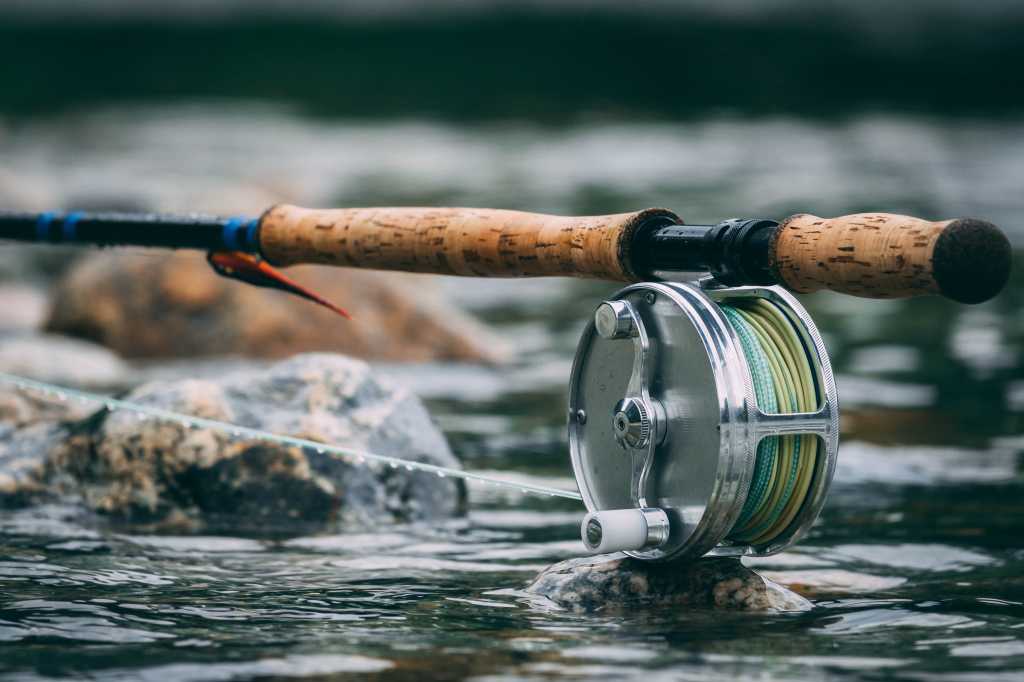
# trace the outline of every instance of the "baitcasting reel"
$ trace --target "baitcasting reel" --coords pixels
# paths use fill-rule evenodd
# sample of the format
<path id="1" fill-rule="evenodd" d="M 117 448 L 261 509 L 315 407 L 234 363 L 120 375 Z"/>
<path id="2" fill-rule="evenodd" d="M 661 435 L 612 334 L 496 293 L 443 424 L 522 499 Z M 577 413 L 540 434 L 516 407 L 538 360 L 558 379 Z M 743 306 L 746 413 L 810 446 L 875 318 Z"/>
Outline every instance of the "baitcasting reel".
<path id="1" fill-rule="evenodd" d="M 838 399 L 829 360 L 821 338 L 807 311 L 787 292 L 778 286 L 725 287 L 710 277 L 695 283 L 645 282 L 626 287 L 598 307 L 578 346 L 571 377 L 569 401 L 569 444 L 574 472 L 588 512 L 581 529 L 584 544 L 593 554 L 620 551 L 641 559 L 696 558 L 700 556 L 763 556 L 784 550 L 808 531 L 822 508 L 834 471 L 838 444 Z"/>

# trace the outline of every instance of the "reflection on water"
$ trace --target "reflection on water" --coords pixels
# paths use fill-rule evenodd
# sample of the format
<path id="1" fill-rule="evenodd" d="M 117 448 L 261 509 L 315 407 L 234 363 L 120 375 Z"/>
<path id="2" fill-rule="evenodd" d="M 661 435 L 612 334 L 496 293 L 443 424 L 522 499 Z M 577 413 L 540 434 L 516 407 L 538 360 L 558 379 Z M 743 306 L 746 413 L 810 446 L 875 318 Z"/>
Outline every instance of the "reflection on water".
<path id="1" fill-rule="evenodd" d="M 61 506 L 0 514 L 0 679 L 43 679 L 72 674 L 101 679 L 206 680 L 368 674 L 384 679 L 465 678 L 749 679 L 822 677 L 884 679 L 1015 679 L 1024 667 L 1024 552 L 1019 545 L 1024 519 L 1021 276 L 1018 271 L 1009 291 L 989 304 L 967 309 L 935 299 L 881 303 L 824 295 L 806 297 L 833 354 L 844 404 L 844 439 L 833 495 L 808 540 L 788 553 L 753 563 L 816 602 L 810 613 L 756 616 L 687 611 L 586 616 L 559 611 L 520 590 L 538 569 L 578 552 L 578 505 L 473 485 L 470 518 L 438 526 L 389 527 L 328 536 L 281 539 L 144 536 L 107 530 Z M 822 125 L 783 119 L 648 125 L 588 125 L 563 129 L 499 126 L 464 129 L 421 121 L 373 125 L 313 122 L 275 109 L 197 106 L 176 109 L 107 111 L 0 126 L 0 204 L 24 207 L 116 206 L 253 213 L 281 200 L 317 205 L 420 202 L 494 205 L 567 212 L 597 212 L 666 204 L 698 222 L 740 214 L 781 216 L 803 209 L 831 215 L 872 207 L 939 217 L 977 213 L 1007 227 L 1019 246 L 1024 196 L 1010 185 L 1024 175 L 1024 123 L 980 124 L 874 117 Z M 422 394 L 467 466 L 546 485 L 572 487 L 562 418 L 569 365 L 583 321 L 611 284 L 546 281 L 446 283 L 456 300 L 491 322 L 522 353 L 508 367 L 387 366 L 380 369 Z M 22 251 L 3 245 L 2 271 L 28 277 Z"/>

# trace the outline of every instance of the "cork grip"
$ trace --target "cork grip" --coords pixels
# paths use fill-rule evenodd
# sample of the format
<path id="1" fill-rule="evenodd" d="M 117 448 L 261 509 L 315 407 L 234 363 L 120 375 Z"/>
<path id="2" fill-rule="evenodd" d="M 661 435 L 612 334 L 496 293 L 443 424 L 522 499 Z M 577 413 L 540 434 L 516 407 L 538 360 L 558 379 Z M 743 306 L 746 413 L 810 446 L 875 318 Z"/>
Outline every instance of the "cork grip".
<path id="1" fill-rule="evenodd" d="M 650 219 L 680 221 L 670 211 L 655 209 L 615 215 L 588 217 L 565 217 L 506 210 L 463 208 L 364 208 L 313 210 L 283 204 L 272 207 L 261 217 L 259 242 L 262 255 L 275 265 L 316 263 L 366 268 L 487 277 L 571 276 L 630 281 L 637 278 L 630 266 L 629 249 L 633 232 Z"/>
<path id="2" fill-rule="evenodd" d="M 771 266 L 780 283 L 792 290 L 805 293 L 826 289 L 871 298 L 897 298 L 936 293 L 963 303 L 977 303 L 992 297 L 1006 284 L 1010 268 L 1010 245 L 1004 234 L 990 223 L 972 218 L 933 222 L 897 214 L 865 213 L 826 219 L 804 213 L 792 216 L 780 224 L 772 245 Z"/>

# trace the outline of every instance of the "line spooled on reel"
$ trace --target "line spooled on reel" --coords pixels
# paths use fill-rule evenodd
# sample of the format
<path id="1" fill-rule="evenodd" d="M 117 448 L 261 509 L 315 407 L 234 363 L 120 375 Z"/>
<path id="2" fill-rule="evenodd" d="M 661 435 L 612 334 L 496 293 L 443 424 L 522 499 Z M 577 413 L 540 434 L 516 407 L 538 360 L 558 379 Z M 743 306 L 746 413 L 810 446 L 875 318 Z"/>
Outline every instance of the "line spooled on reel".
<path id="1" fill-rule="evenodd" d="M 990 223 L 970 218 L 936 222 L 896 214 L 866 213 L 828 219 L 801 213 L 783 220 L 735 219 L 712 225 L 686 225 L 673 213 L 660 208 L 608 216 L 563 217 L 504 210 L 461 208 L 363 208 L 316 210 L 278 204 L 258 218 L 113 214 L 0 212 L 0 239 L 203 249 L 218 274 L 295 294 L 344 313 L 271 267 L 305 263 L 470 276 L 572 276 L 631 282 L 597 307 L 579 342 L 569 384 L 569 451 L 580 494 L 589 511 L 580 530 L 585 547 L 592 552 L 624 551 L 637 558 L 659 560 L 771 554 L 789 547 L 808 531 L 824 504 L 837 459 L 839 403 L 828 354 L 811 317 L 790 292 L 807 293 L 824 289 L 865 297 L 896 298 L 936 293 L 963 303 L 979 303 L 999 293 L 1009 277 L 1011 252 L 1006 236 Z M 575 497 L 571 492 L 547 490 L 547 494 Z"/>

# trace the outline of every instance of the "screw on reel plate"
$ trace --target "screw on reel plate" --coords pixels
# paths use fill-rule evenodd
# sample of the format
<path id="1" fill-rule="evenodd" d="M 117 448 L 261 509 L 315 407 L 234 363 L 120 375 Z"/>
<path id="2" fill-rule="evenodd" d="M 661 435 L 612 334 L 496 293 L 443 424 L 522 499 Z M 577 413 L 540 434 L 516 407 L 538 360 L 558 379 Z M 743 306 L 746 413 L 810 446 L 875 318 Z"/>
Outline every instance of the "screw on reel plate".
<path id="1" fill-rule="evenodd" d="M 834 471 L 838 429 L 838 404 L 833 377 L 823 342 L 808 314 L 792 296 L 777 287 L 723 287 L 710 278 L 699 283 L 639 283 L 623 289 L 598 307 L 579 344 L 570 383 L 570 447 L 575 476 L 589 512 L 580 530 L 587 549 L 595 554 L 621 550 L 641 559 L 660 559 L 717 555 L 764 555 L 781 551 L 805 533 L 819 513 Z"/>

